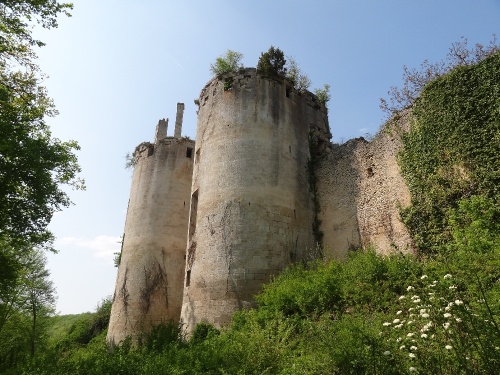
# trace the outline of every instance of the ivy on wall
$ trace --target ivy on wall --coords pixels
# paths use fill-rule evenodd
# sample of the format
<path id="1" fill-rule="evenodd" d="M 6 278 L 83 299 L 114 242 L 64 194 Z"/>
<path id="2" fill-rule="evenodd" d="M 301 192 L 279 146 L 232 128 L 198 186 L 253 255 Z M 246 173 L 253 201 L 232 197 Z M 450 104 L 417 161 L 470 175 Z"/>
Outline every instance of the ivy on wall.
<path id="1" fill-rule="evenodd" d="M 488 204 L 487 210 L 496 212 L 500 216 L 500 53 L 497 53 L 475 65 L 457 67 L 448 74 L 428 84 L 413 106 L 414 122 L 409 132 L 403 135 L 403 148 L 399 155 L 399 161 L 403 175 L 409 187 L 411 195 L 411 206 L 401 211 L 402 218 L 420 251 L 424 253 L 433 253 L 446 244 L 452 243 L 458 220 L 453 219 L 459 210 L 463 208 L 463 202 L 479 197 Z M 473 225 L 472 221 L 460 225 Z"/>

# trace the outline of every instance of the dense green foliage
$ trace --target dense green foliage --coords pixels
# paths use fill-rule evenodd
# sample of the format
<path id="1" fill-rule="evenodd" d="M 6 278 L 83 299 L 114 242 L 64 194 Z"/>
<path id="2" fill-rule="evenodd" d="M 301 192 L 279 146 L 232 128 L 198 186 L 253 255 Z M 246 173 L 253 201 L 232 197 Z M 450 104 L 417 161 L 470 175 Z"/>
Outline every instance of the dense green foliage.
<path id="1" fill-rule="evenodd" d="M 227 50 L 225 54 L 216 58 L 215 63 L 210 65 L 210 70 L 214 75 L 218 75 L 235 72 L 241 67 L 241 61 L 243 58 L 243 54 L 232 50 Z"/>
<path id="2" fill-rule="evenodd" d="M 286 64 L 286 60 L 284 54 L 282 50 L 273 46 L 271 46 L 267 52 L 263 52 L 259 58 L 257 66 L 257 69 L 260 74 L 267 76 L 285 76 L 287 71 Z"/>
<path id="3" fill-rule="evenodd" d="M 291 267 L 269 284 L 257 298 L 259 307 L 254 310 L 238 312 L 228 330 L 220 331 L 207 324 L 199 325 L 191 338 L 185 339 L 178 325 L 168 324 L 156 327 L 150 335 L 142 338 L 137 348 L 131 347 L 129 341 L 110 353 L 105 344 L 105 325 L 109 310 L 104 303 L 96 314 L 85 314 L 78 321 L 72 316 L 73 325 L 63 333 L 60 326 L 64 319 L 57 319 L 50 342 L 45 351 L 26 363 L 10 369 L 7 374 L 318 374 L 397 374 L 414 373 L 437 374 L 494 374 L 500 363 L 500 332 L 497 321 L 500 310 L 500 270 L 497 253 L 491 251 L 482 254 L 460 252 L 456 255 L 433 259 L 419 260 L 412 256 L 397 255 L 383 258 L 370 251 L 352 253 L 347 262 L 321 262 Z"/>
<path id="4" fill-rule="evenodd" d="M 66 13 L 73 5 L 51 0 L 6 0 L 0 2 L 0 372 L 34 357 L 46 347 L 48 321 L 53 311 L 55 292 L 47 270 L 43 249 L 51 249 L 53 237 L 47 228 L 53 214 L 72 203 L 61 185 L 83 188 L 83 182 L 76 177 L 80 170 L 74 151 L 80 149 L 75 141 L 64 142 L 52 137 L 46 118 L 56 115 L 57 111 L 42 84 L 44 78 L 36 63 L 35 47 L 43 46 L 43 42 L 35 38 L 32 33 L 34 26 L 38 24 L 45 28 L 57 27 L 57 15 Z"/>
<path id="5" fill-rule="evenodd" d="M 11 0 L 0 3 L 0 190 L 2 194 L 0 198 L 0 240 L 18 249 L 45 246 L 50 246 L 52 236 L 46 228 L 54 212 L 70 204 L 67 194 L 60 187 L 65 184 L 78 188 L 84 186 L 76 176 L 80 170 L 73 151 L 78 149 L 77 142 L 63 142 L 52 137 L 46 121 L 47 117 L 54 116 L 57 112 L 45 89 L 41 84 L 43 77 L 35 62 L 36 56 L 33 46 L 42 46 L 43 42 L 34 38 L 32 34 L 33 24 L 37 23 L 46 28 L 57 27 L 57 16 L 61 13 L 67 14 L 72 5 L 58 2 L 54 0 Z"/>
<path id="6" fill-rule="evenodd" d="M 458 67 L 447 75 L 429 83 L 413 106 L 414 123 L 409 133 L 403 135 L 403 150 L 400 154 L 402 173 L 409 186 L 412 198 L 412 206 L 403 211 L 403 218 L 418 248 L 425 252 L 436 252 L 445 245 L 453 247 L 456 241 L 464 241 L 466 226 L 470 231 L 479 224 L 478 219 L 490 228 L 476 229 L 484 232 L 479 237 L 498 249 L 500 236 L 498 224 L 500 215 L 500 54 L 499 52 L 474 66 Z M 481 219 L 488 216 L 489 220 Z"/>

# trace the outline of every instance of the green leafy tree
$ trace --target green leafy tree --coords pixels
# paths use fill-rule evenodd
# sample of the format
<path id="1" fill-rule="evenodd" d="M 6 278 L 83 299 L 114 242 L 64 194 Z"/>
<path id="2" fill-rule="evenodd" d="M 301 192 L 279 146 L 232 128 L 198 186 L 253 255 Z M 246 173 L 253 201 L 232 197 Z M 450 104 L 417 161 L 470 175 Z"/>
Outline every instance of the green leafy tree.
<path id="1" fill-rule="evenodd" d="M 326 84 L 324 84 L 324 88 L 322 89 L 315 89 L 314 92 L 318 99 L 321 103 L 326 104 L 329 100 L 330 102 L 331 96 L 329 92 L 330 90 L 330 85 Z"/>
<path id="2" fill-rule="evenodd" d="M 54 312 L 55 290 L 52 282 L 49 278 L 50 274 L 46 267 L 46 259 L 41 249 L 31 249 L 15 256 L 19 268 L 15 282 L 9 289 L 2 294 L 0 302 L 1 321 L 0 332 L 0 362 L 11 362 L 11 365 L 22 360 L 27 356 L 34 356 L 39 345 L 45 342 L 47 331 L 48 317 Z"/>
<path id="3" fill-rule="evenodd" d="M 83 188 L 83 182 L 76 177 L 80 171 L 74 151 L 80 149 L 75 141 L 64 142 L 52 137 L 46 118 L 58 114 L 42 83 L 42 77 L 35 62 L 34 46 L 42 46 L 44 43 L 34 38 L 32 34 L 33 23 L 37 23 L 46 28 L 57 27 L 57 15 L 71 9 L 72 4 L 61 4 L 54 0 L 33 0 L 21 1 L 7 0 L 0 3 L 0 95 L 0 192 L 0 240 L 21 250 L 26 247 L 46 246 L 50 248 L 52 236 L 47 227 L 54 213 L 71 203 L 66 193 L 61 189 L 61 185 L 66 184 L 76 188 Z"/>
<path id="4" fill-rule="evenodd" d="M 310 86 L 311 82 L 308 76 L 301 71 L 296 62 L 294 58 L 289 56 L 288 58 L 286 72 L 286 78 L 290 80 L 293 84 L 295 88 L 300 92 L 305 92 Z"/>
<path id="5" fill-rule="evenodd" d="M 287 71 L 286 64 L 286 60 L 283 52 L 278 48 L 271 46 L 267 52 L 262 53 L 258 61 L 257 68 L 258 72 L 263 75 L 274 76 L 278 75 L 285 76 Z"/>
<path id="6" fill-rule="evenodd" d="M 241 60 L 245 57 L 241 53 L 231 50 L 227 50 L 224 55 L 220 56 L 216 59 L 215 63 L 210 65 L 210 71 L 215 75 L 219 75 L 227 73 L 236 72 L 241 66 Z"/>

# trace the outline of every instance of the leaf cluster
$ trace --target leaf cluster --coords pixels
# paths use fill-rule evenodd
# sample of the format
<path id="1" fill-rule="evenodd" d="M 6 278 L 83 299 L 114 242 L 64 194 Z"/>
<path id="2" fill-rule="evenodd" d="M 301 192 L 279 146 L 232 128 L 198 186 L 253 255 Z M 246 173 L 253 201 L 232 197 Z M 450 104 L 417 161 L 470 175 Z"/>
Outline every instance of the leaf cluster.
<path id="1" fill-rule="evenodd" d="M 286 64 L 286 60 L 283 51 L 278 48 L 271 46 L 267 52 L 263 52 L 260 57 L 258 61 L 257 67 L 257 71 L 261 74 L 267 76 L 285 76 L 287 72 Z"/>
<path id="2" fill-rule="evenodd" d="M 219 75 L 236 72 L 241 66 L 241 60 L 245 57 L 241 53 L 231 50 L 227 50 L 225 54 L 217 57 L 215 63 L 210 65 L 210 71 L 215 75 Z"/>

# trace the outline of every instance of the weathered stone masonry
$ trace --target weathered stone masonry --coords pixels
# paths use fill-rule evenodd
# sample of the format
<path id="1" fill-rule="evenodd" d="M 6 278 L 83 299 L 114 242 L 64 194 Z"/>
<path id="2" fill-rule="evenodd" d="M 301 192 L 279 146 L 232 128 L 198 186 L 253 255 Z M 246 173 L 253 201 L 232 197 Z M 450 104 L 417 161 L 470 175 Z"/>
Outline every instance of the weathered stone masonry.
<path id="1" fill-rule="evenodd" d="M 307 165 L 309 158 L 309 133 L 316 130 L 325 137 L 328 132 L 326 108 L 309 93 L 298 94 L 289 82 L 259 76 L 255 69 L 242 69 L 238 74 L 212 79 L 202 91 L 199 100 L 196 152 L 192 191 L 192 203 L 183 305 L 181 319 L 189 332 L 198 322 L 209 322 L 219 327 L 229 323 L 232 314 L 238 309 L 253 306 L 253 296 L 260 291 L 262 285 L 292 262 L 308 259 L 315 246 L 312 230 L 313 208 L 308 186 Z"/>
<path id="2" fill-rule="evenodd" d="M 159 120 L 154 143 L 141 143 L 134 153 L 136 159 L 122 250 L 108 334 L 109 344 L 118 343 L 128 336 L 135 339 L 154 325 L 168 320 L 181 321 L 188 333 L 197 323 L 207 322 L 219 327 L 226 325 L 236 310 L 254 306 L 254 296 L 268 280 L 293 262 L 310 260 L 318 255 L 313 224 L 321 223 L 323 253 L 326 258 L 345 258 L 350 248 L 373 246 L 380 253 L 411 252 L 411 240 L 399 217 L 399 207 L 409 205 L 410 197 L 397 165 L 397 153 L 401 146 L 399 132 L 408 128 L 409 114 L 405 114 L 397 123 L 388 124 L 370 143 L 359 137 L 341 145 L 332 144 L 326 108 L 309 92 L 299 93 L 285 78 L 260 76 L 255 69 L 241 69 L 236 73 L 214 78 L 205 86 L 196 102 L 199 106 L 196 142 L 181 138 L 183 103 L 178 103 L 174 137 L 167 137 L 168 120 Z"/>
<path id="3" fill-rule="evenodd" d="M 179 137 L 167 137 L 168 120 L 160 120 L 156 129 L 155 143 L 146 142 L 139 145 L 134 152 L 135 161 L 129 204 L 127 212 L 122 249 L 107 339 L 110 344 L 119 343 L 128 336 L 136 338 L 156 324 L 170 320 L 178 321 L 180 316 L 184 275 L 184 258 L 186 246 L 186 225 L 189 216 L 190 194 L 193 160 L 194 142 L 180 137 L 180 124 L 176 123 L 176 132 Z M 183 104 L 179 102 L 177 118 L 182 121 Z"/>

